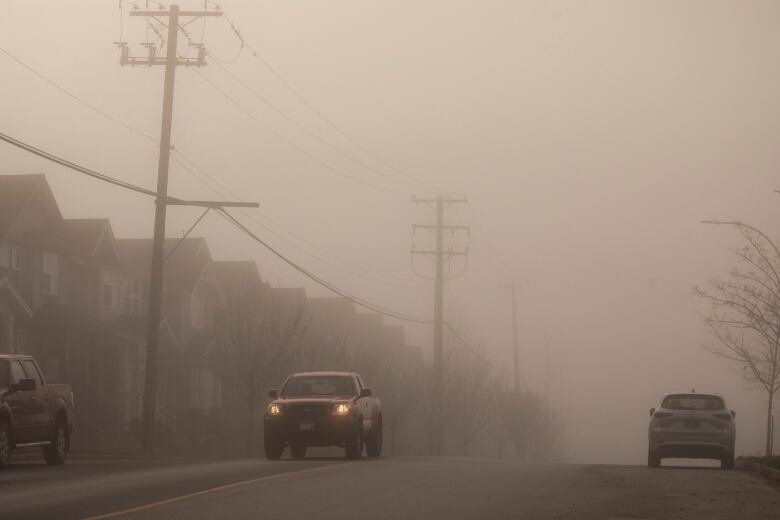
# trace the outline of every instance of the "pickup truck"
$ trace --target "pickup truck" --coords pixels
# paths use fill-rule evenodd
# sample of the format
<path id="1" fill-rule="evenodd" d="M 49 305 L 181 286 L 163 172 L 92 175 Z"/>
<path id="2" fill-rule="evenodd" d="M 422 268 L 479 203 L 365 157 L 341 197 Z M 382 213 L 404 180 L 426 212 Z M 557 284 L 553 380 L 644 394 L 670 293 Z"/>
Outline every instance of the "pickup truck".
<path id="1" fill-rule="evenodd" d="M 8 467 L 12 450 L 27 447 L 42 447 L 45 460 L 49 465 L 59 465 L 65 462 L 69 448 L 69 438 L 74 426 L 73 395 L 69 384 L 47 384 L 36 362 L 31 356 L 21 355 L 0 355 L 0 470 Z"/>
<path id="2" fill-rule="evenodd" d="M 281 390 L 270 390 L 269 395 L 273 400 L 268 404 L 264 416 L 264 445 L 266 458 L 274 460 L 280 458 L 288 445 L 293 458 L 304 458 L 308 446 L 344 446 L 347 459 L 361 458 L 364 448 L 369 457 L 377 457 L 381 454 L 383 431 L 381 403 L 365 385 L 358 374 L 351 372 L 305 372 L 291 375 L 286 380 Z"/>

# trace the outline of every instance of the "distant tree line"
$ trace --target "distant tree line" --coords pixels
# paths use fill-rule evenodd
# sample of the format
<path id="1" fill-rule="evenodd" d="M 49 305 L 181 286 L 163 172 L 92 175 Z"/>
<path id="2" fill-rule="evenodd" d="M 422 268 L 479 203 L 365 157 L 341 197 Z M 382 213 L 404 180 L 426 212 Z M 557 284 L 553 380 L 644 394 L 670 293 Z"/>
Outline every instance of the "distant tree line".
<path id="1" fill-rule="evenodd" d="M 384 452 L 389 455 L 428 454 L 432 443 L 433 374 L 430 363 L 423 361 L 423 356 L 409 348 L 396 348 L 380 342 L 362 341 L 346 330 L 339 334 L 316 327 L 302 309 L 286 307 L 275 298 L 272 290 L 258 291 L 247 290 L 242 297 L 227 307 L 219 320 L 217 333 L 224 362 L 224 373 L 235 398 L 241 402 L 243 411 L 244 456 L 259 456 L 262 443 L 262 415 L 267 401 L 266 391 L 279 385 L 289 373 L 306 370 L 346 370 L 359 372 L 382 401 L 385 433 Z M 505 377 L 454 342 L 445 347 L 445 387 L 443 393 L 443 416 L 445 420 L 445 454 L 466 456 L 515 457 L 523 459 L 548 459 L 555 457 L 561 426 L 557 418 L 545 405 L 541 397 L 529 390 L 514 394 Z"/>

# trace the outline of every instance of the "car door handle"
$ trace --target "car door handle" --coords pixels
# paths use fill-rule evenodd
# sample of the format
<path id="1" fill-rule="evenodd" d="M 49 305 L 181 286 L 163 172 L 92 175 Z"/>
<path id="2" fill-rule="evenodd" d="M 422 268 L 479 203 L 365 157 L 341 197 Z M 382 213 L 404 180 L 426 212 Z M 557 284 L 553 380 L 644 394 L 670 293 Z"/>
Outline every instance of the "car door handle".
<path id="1" fill-rule="evenodd" d="M 32 395 L 30 399 L 31 401 L 35 401 L 36 400 L 36 396 L 34 395 Z"/>

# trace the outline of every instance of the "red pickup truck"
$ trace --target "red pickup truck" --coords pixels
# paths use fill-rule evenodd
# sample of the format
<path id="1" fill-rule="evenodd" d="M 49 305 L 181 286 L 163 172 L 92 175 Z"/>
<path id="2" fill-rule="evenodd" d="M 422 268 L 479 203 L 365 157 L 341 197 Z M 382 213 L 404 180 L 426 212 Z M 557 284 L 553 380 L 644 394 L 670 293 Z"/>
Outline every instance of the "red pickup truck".
<path id="1" fill-rule="evenodd" d="M 21 355 L 0 355 L 0 469 L 6 468 L 9 464 L 12 449 L 31 447 L 42 447 L 45 460 L 49 465 L 59 465 L 64 463 L 69 449 L 69 438 L 74 426 L 73 397 L 70 385 L 64 384 L 47 384 L 36 362 L 31 356 Z"/>
<path id="2" fill-rule="evenodd" d="M 293 458 L 304 458 L 308 446 L 344 446 L 347 458 L 360 458 L 365 448 L 368 457 L 377 457 L 381 454 L 383 430 L 381 403 L 364 384 L 360 376 L 352 372 L 306 372 L 290 375 L 280 391 L 271 390 L 268 395 L 274 399 L 267 407 L 264 417 L 264 442 L 265 454 L 268 459 L 279 459 L 288 445 Z"/>

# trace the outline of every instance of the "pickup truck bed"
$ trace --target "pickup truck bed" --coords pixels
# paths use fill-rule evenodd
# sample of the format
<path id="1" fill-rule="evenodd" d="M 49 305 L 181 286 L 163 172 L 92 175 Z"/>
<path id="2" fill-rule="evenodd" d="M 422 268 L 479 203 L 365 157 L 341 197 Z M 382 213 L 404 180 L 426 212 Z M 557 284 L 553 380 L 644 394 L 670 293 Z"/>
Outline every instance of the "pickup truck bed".
<path id="1" fill-rule="evenodd" d="M 41 447 L 47 464 L 58 465 L 64 463 L 69 449 L 69 439 L 74 427 L 73 396 L 70 385 L 64 384 L 47 384 L 41 371 L 36 362 L 31 356 L 19 355 L 0 355 L 0 470 L 9 465 L 11 453 L 14 449 L 33 447 Z"/>

